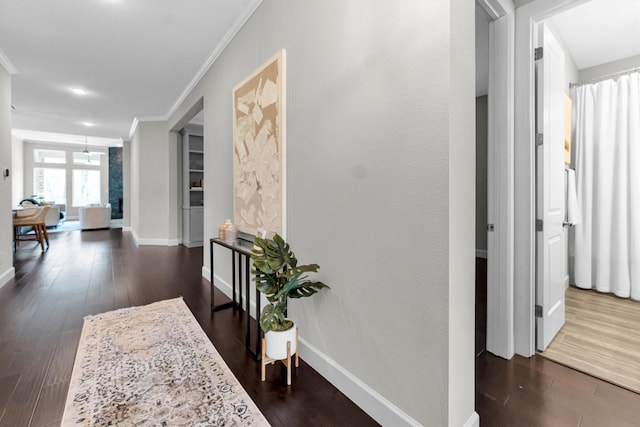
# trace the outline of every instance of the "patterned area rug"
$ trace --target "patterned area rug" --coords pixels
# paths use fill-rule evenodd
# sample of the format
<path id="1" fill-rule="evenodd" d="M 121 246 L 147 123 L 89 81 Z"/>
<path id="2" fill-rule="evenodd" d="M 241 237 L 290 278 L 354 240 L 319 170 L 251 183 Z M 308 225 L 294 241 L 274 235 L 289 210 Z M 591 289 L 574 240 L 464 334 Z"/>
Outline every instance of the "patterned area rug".
<path id="1" fill-rule="evenodd" d="M 67 397 L 62 426 L 268 426 L 267 421 L 231 372 L 181 298 L 177 298 L 139 307 L 127 308 L 85 318 Z"/>

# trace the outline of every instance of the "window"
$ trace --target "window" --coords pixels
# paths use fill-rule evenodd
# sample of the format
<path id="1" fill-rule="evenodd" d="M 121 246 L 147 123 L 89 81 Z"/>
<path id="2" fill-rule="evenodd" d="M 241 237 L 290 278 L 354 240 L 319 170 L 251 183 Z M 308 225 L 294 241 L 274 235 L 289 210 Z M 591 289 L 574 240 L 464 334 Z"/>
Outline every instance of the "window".
<path id="1" fill-rule="evenodd" d="M 72 156 L 73 158 L 73 164 L 80 165 L 85 165 L 100 166 L 101 162 L 101 155 L 96 152 L 89 153 L 81 152 L 73 152 Z"/>
<path id="2" fill-rule="evenodd" d="M 101 179 L 101 174 L 99 170 L 75 169 L 73 171 L 73 190 L 73 207 L 84 206 L 88 204 L 101 202 L 101 187 L 100 183 Z"/>
<path id="3" fill-rule="evenodd" d="M 34 168 L 33 195 L 42 196 L 44 201 L 54 202 L 60 204 L 66 204 L 66 169 L 42 168 Z"/>
<path id="4" fill-rule="evenodd" d="M 37 163 L 60 164 L 66 164 L 66 151 L 43 149 L 34 149 L 34 162 Z"/>

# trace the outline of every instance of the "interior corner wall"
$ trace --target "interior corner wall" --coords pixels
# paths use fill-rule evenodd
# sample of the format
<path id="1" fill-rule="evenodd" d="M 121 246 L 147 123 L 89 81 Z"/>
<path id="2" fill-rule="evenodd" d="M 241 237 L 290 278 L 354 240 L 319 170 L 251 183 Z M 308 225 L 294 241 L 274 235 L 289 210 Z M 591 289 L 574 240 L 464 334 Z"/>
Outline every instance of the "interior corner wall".
<path id="1" fill-rule="evenodd" d="M 157 122 L 139 122 L 130 142 L 130 165 L 127 167 L 129 171 L 131 228 L 137 238 L 138 244 L 157 245 L 169 245 L 176 239 L 171 233 L 169 209 L 175 204 L 175 199 L 171 194 L 172 169 L 170 165 L 173 155 L 170 155 L 169 131 L 165 121 Z"/>
<path id="2" fill-rule="evenodd" d="M 125 144 L 125 162 L 124 168 L 125 176 L 125 184 L 128 183 L 129 187 L 129 191 L 125 193 L 125 199 L 129 201 L 125 207 L 124 212 L 124 226 L 127 226 L 127 218 L 130 230 L 136 235 L 136 231 L 140 222 L 140 167 L 138 158 L 140 157 L 140 133 L 138 127 L 131 137 L 129 144 Z M 126 154 L 129 154 L 128 159 Z"/>
<path id="3" fill-rule="evenodd" d="M 12 166 L 12 146 L 11 123 L 11 76 L 0 64 L 0 287 L 14 276 L 13 261 L 13 232 L 11 207 L 12 205 L 12 178 L 11 174 Z M 9 170 L 9 176 L 5 177 L 3 171 Z"/>
<path id="4" fill-rule="evenodd" d="M 217 226 L 232 215 L 232 113 L 230 103 L 232 88 L 281 48 L 287 49 L 287 237 L 301 263 L 315 262 L 321 266 L 319 279 L 332 287 L 311 298 L 292 301 L 289 312 L 300 326 L 301 356 L 332 381 L 334 372 L 342 372 L 398 412 L 408 424 L 450 425 L 449 415 L 458 420 L 473 415 L 474 214 L 474 163 L 473 2 L 455 1 L 464 24 L 454 27 L 461 35 L 456 46 L 461 47 L 458 75 L 468 74 L 470 81 L 452 80 L 450 3 L 407 0 L 400 2 L 373 2 L 365 0 L 311 2 L 265 0 L 169 120 L 170 129 L 198 99 L 204 95 L 205 189 L 205 238 L 217 235 Z M 230 270 L 225 271 L 224 250 L 216 251 L 216 275 L 230 283 Z M 401 425 L 370 405 L 365 409 L 383 425 Z M 461 231 L 454 230 L 449 215 L 461 220 Z M 465 97 L 456 108 L 451 108 L 452 96 Z M 469 353 L 450 358 L 451 348 Z M 208 248 L 205 244 L 202 260 L 208 265 Z M 460 316 L 450 331 L 449 324 L 453 315 Z M 450 265 L 461 271 L 454 278 L 450 273 Z M 450 302 L 450 287 L 453 293 L 460 301 Z M 359 405 L 361 395 L 348 395 Z M 455 141 L 456 159 L 449 150 Z M 458 167 L 450 173 L 451 161 Z M 451 87 L 460 82 L 460 90 Z"/>
<path id="5" fill-rule="evenodd" d="M 178 240 L 182 237 L 182 202 L 181 198 L 182 192 L 181 188 L 182 184 L 182 169 L 180 151 L 181 144 L 178 132 L 168 132 L 167 136 L 168 140 L 168 163 L 167 167 L 169 196 L 168 203 L 168 237 L 170 244 L 177 244 Z"/>

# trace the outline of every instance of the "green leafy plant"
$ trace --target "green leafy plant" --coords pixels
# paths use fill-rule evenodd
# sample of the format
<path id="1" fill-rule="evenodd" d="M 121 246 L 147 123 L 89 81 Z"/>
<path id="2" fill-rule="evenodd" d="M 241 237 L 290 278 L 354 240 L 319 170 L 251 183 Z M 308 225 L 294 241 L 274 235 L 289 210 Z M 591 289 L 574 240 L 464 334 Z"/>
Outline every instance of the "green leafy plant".
<path id="1" fill-rule="evenodd" d="M 269 302 L 262 311 L 259 322 L 262 329 L 265 333 L 269 331 L 282 331 L 290 329 L 294 324 L 286 318 L 288 298 L 297 298 L 308 297 L 316 293 L 323 288 L 330 288 L 322 282 L 308 280 L 306 273 L 317 272 L 319 268 L 318 264 L 299 265 L 297 260 L 288 243 L 276 233 L 272 241 L 256 237 L 254 243 L 251 254 L 253 262 L 252 272 L 256 285 L 256 289 L 265 295 Z"/>

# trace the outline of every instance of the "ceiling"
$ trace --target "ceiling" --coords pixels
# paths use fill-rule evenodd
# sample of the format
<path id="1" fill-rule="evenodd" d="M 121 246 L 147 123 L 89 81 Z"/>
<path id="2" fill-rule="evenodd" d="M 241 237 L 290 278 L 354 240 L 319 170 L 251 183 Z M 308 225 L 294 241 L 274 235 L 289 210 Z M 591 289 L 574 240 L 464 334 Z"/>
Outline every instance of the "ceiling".
<path id="1" fill-rule="evenodd" d="M 564 42 L 579 70 L 634 56 L 640 55 L 640 0 L 592 0 L 554 16 L 550 20 Z M 489 35 L 488 16 L 481 6 L 476 6 L 476 96 L 487 95 L 489 64 L 488 58 L 489 52 L 488 39 Z"/>
<path id="2" fill-rule="evenodd" d="M 167 118 L 226 44 L 262 0 L 23 0 L 15 1 L 1 0 L 0 5 L 0 61 L 17 72 L 12 77 L 12 128 L 26 130 L 31 140 L 41 138 L 34 131 L 58 134 L 60 140 L 69 135 L 77 140 L 79 135 L 94 136 L 94 140 L 109 144 L 105 139 L 120 142 L 128 139 L 133 120 Z M 87 90 L 85 95 L 76 95 L 71 88 Z"/>
<path id="3" fill-rule="evenodd" d="M 633 56 L 640 55 L 640 0 L 593 0 L 556 15 L 551 20 L 574 60 L 579 71 L 584 69 Z"/>

